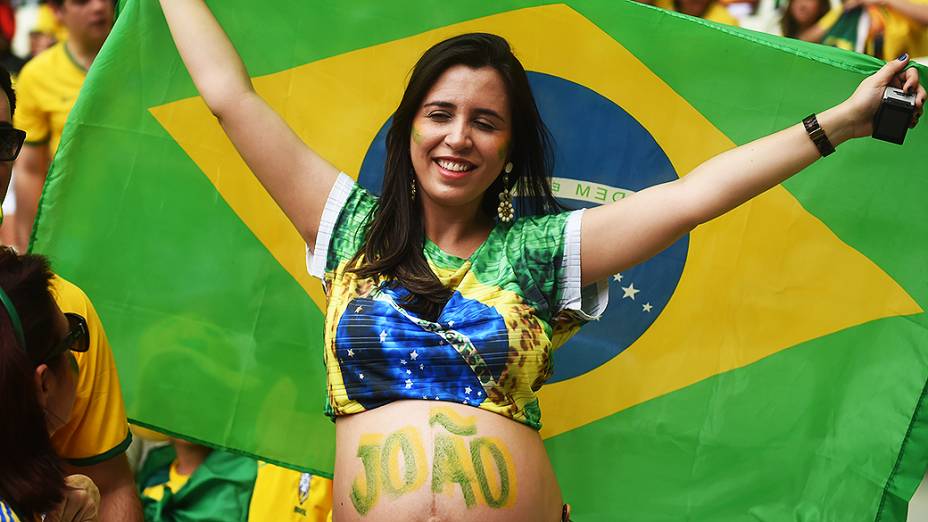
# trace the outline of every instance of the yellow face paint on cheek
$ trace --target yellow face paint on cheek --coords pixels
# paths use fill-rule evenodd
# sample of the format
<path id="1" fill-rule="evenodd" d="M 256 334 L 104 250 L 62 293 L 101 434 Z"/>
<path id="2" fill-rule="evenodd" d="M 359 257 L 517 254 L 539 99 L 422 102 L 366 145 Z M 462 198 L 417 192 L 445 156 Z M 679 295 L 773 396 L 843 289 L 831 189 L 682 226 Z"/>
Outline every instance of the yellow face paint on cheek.
<path id="1" fill-rule="evenodd" d="M 418 145 L 421 145 L 423 141 L 423 137 L 421 133 L 414 127 L 412 127 L 411 136 L 414 143 Z"/>

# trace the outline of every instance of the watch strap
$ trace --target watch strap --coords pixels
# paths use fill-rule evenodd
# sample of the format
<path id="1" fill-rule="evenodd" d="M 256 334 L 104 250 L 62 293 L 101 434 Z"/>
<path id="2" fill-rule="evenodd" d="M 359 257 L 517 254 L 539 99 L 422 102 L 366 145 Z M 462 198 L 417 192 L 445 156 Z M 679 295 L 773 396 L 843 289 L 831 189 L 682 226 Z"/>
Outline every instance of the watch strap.
<path id="1" fill-rule="evenodd" d="M 822 157 L 828 156 L 835 151 L 835 148 L 828 138 L 824 131 L 818 122 L 814 113 L 802 120 L 808 135 L 819 151 Z"/>

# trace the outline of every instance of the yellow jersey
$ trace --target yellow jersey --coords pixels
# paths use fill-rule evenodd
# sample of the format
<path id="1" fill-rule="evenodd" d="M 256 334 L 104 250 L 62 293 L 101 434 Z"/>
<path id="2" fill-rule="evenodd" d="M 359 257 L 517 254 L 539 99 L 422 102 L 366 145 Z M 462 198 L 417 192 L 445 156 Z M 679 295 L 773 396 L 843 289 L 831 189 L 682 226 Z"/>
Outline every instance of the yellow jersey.
<path id="1" fill-rule="evenodd" d="M 250 505 L 248 518 L 249 522 L 332 522 L 332 481 L 326 478 L 288 469 L 263 462 L 258 462 L 257 477 Z"/>
<path id="2" fill-rule="evenodd" d="M 888 7 L 870 6 L 867 11 L 871 19 L 869 33 L 866 37 L 866 52 L 887 61 L 895 59 L 906 52 L 913 57 L 919 57 L 928 56 L 928 27 L 917 23 Z M 832 28 L 844 13 L 843 7 L 839 6 L 832 9 L 816 23 L 816 27 L 826 31 Z M 826 43 L 831 45 L 849 50 L 854 50 L 854 42 L 838 40 Z M 882 37 L 882 53 L 876 52 L 876 39 Z M 908 0 L 916 4 L 928 4 L 928 0 Z"/>
<path id="3" fill-rule="evenodd" d="M 60 141 L 62 131 L 68 115 L 76 100 L 86 76 L 86 70 L 75 61 L 68 51 L 65 42 L 59 42 L 38 55 L 26 64 L 21 71 L 16 83 L 17 105 L 14 117 L 14 126 L 27 132 L 26 144 L 41 145 L 48 144 L 50 157 L 53 157 Z"/>
<path id="4" fill-rule="evenodd" d="M 101 321 L 88 297 L 81 289 L 59 276 L 55 276 L 52 281 L 52 293 L 62 311 L 77 313 L 86 319 L 90 336 L 88 352 L 74 354 L 79 366 L 79 373 L 75 401 L 69 421 L 52 436 L 52 443 L 59 456 L 76 466 L 89 466 L 106 460 L 124 452 L 131 441 L 121 390 L 113 356 Z"/>

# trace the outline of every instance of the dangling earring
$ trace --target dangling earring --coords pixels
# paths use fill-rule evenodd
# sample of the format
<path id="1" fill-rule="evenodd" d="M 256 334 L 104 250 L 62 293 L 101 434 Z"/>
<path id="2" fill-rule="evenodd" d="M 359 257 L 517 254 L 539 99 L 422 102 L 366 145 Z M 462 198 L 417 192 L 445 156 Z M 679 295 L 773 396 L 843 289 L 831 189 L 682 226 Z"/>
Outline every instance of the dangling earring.
<path id="1" fill-rule="evenodd" d="M 508 175 L 512 172 L 513 166 L 509 161 L 505 166 L 503 178 L 503 190 L 499 193 L 498 217 L 501 222 L 508 223 L 513 219 L 514 213 L 512 203 L 512 195 L 509 189 Z"/>
<path id="2" fill-rule="evenodd" d="M 410 199 L 414 201 L 416 197 L 416 182 L 414 176 L 410 181 L 410 187 L 409 189 Z"/>

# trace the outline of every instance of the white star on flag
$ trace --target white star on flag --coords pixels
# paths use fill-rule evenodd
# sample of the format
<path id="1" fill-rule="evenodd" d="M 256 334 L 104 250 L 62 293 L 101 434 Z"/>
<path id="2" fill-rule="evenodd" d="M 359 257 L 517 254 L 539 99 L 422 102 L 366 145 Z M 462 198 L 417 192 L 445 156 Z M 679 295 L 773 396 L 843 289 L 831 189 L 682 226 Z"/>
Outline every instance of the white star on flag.
<path id="1" fill-rule="evenodd" d="M 354 357 L 354 353 L 353 349 L 348 349 L 347 353 L 349 357 Z"/>
<path id="2" fill-rule="evenodd" d="M 407 363 L 407 362 L 404 358 L 402 361 L 401 359 L 401 364 L 404 365 L 408 364 Z"/>
<path id="3" fill-rule="evenodd" d="M 406 372 L 406 374 L 411 374 L 411 370 L 407 369 Z"/>
<path id="4" fill-rule="evenodd" d="M 405 387 L 406 389 L 410 389 L 411 388 L 413 383 L 412 383 L 411 379 L 407 379 L 405 382 Z"/>
<path id="5" fill-rule="evenodd" d="M 424 368 L 424 364 L 420 364 L 419 367 L 420 370 L 423 370 Z"/>
<path id="6" fill-rule="evenodd" d="M 386 336 L 387 338 L 387 334 L 385 331 L 381 331 L 380 336 L 379 335 L 381 344 L 382 343 L 385 342 Z"/>
<path id="7" fill-rule="evenodd" d="M 360 379 L 363 380 L 364 378 L 364 374 L 362 373 L 360 373 L 358 374 Z"/>
<path id="8" fill-rule="evenodd" d="M 621 273 L 617 273 L 613 275 L 613 277 L 614 281 L 619 282 L 621 282 L 623 278 L 623 277 Z"/>
<path id="9" fill-rule="evenodd" d="M 466 394 L 470 394 L 472 392 L 472 388 L 468 386 L 465 388 L 465 392 Z"/>
<path id="10" fill-rule="evenodd" d="M 453 327 L 454 326 L 454 322 L 455 321 L 451 320 L 450 319 L 448 323 L 449 327 Z"/>
<path id="11" fill-rule="evenodd" d="M 644 312 L 651 312 L 651 311 L 653 307 L 650 303 L 645 303 L 642 307 Z"/>
<path id="12" fill-rule="evenodd" d="M 411 351 L 409 355 L 412 360 L 416 360 L 418 356 L 417 350 L 416 352 L 415 349 L 412 353 Z"/>
<path id="13" fill-rule="evenodd" d="M 641 291 L 634 288 L 633 282 L 627 287 L 621 287 L 624 293 L 623 299 L 629 297 L 633 300 L 635 299 L 635 295 Z"/>

